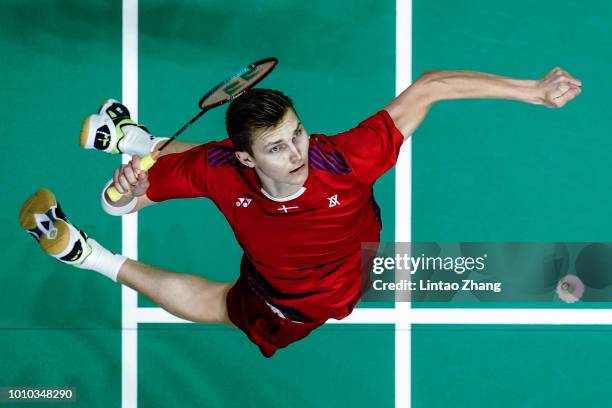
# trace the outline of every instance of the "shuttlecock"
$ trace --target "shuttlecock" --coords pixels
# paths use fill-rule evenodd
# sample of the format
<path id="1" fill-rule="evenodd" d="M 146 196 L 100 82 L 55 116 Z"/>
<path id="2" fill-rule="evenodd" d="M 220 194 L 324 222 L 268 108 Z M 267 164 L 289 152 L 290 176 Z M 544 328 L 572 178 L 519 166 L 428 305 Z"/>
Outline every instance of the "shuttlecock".
<path id="1" fill-rule="evenodd" d="M 557 294 L 561 300 L 567 303 L 573 303 L 579 301 L 582 296 L 584 292 L 584 285 L 581 280 L 577 276 L 573 275 L 567 275 L 560 279 L 557 285 L 556 290 Z"/>

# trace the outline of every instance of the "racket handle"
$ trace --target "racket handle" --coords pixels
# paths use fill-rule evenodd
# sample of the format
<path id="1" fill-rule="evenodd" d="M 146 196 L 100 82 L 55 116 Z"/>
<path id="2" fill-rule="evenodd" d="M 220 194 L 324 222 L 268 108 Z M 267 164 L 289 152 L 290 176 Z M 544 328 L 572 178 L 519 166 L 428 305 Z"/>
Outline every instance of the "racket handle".
<path id="1" fill-rule="evenodd" d="M 159 150 L 151 154 L 148 154 L 141 159 L 140 166 L 140 170 L 145 172 L 149 170 L 155 163 L 159 156 Z M 120 200 L 124 195 L 118 192 L 114 185 L 111 185 L 106 191 L 107 195 L 112 202 L 116 202 Z"/>

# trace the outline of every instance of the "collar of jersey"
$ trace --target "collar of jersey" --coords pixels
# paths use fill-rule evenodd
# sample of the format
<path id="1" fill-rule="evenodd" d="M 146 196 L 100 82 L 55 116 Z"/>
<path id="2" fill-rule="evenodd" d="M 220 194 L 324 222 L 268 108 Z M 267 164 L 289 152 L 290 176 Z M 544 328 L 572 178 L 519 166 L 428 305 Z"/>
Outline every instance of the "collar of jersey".
<path id="1" fill-rule="evenodd" d="M 297 198 L 303 194 L 306 190 L 306 186 L 302 186 L 297 192 L 289 196 L 280 198 L 271 196 L 270 194 L 265 191 L 263 187 L 260 190 L 263 195 L 269 199 L 274 201 L 277 202 L 286 202 Z"/>

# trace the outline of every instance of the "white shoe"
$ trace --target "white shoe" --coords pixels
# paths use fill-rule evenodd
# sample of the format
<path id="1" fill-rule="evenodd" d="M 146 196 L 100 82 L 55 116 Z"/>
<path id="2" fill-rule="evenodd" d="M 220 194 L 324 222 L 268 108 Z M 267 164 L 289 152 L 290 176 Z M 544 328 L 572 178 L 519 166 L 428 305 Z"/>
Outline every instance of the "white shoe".
<path id="1" fill-rule="evenodd" d="M 118 154 L 123 152 L 119 148 L 119 142 L 124 136 L 122 126 L 131 125 L 139 126 L 130 117 L 130 113 L 126 107 L 114 99 L 109 99 L 103 102 L 97 114 L 91 115 L 86 118 L 83 123 L 80 136 L 80 144 L 83 149 L 95 149 L 112 154 Z"/>

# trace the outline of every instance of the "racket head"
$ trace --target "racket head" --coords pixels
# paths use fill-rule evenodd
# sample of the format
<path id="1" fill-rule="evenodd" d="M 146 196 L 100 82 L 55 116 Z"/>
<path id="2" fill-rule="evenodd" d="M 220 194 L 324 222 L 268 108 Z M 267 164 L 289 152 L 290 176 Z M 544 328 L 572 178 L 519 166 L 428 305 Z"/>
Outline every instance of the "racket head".
<path id="1" fill-rule="evenodd" d="M 235 73 L 218 84 L 202 97 L 199 103 L 200 110 L 209 110 L 232 100 L 236 98 L 246 91 L 254 86 L 262 80 L 274 69 L 278 62 L 278 58 L 270 57 L 258 61 L 248 65 Z"/>

